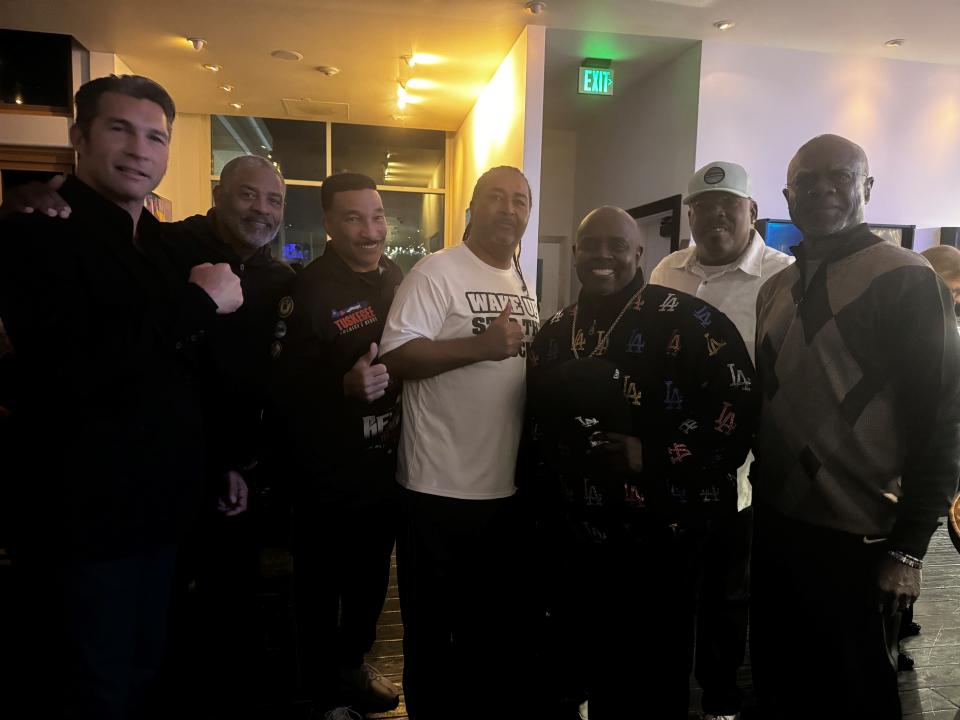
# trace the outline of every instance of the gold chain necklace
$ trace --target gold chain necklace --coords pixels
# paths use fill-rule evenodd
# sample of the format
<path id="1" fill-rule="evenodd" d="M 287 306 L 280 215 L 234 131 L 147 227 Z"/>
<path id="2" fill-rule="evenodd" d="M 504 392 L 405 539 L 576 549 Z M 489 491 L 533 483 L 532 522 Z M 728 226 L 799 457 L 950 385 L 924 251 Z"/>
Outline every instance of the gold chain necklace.
<path id="1" fill-rule="evenodd" d="M 629 298 L 614 320 L 607 329 L 595 347 L 587 357 L 593 357 L 606 351 L 609 341 L 609 337 L 629 307 L 636 302 L 645 288 L 645 283 L 636 293 Z M 577 347 L 576 336 L 577 321 L 579 310 L 579 301 L 575 308 L 571 330 L 571 349 L 575 359 L 580 359 Z"/>

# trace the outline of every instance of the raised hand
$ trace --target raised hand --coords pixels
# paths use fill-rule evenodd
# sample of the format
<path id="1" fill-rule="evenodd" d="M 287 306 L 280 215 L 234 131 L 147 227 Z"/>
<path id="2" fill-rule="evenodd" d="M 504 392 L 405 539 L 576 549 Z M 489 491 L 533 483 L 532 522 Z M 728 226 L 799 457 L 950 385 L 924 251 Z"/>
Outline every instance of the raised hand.
<path id="1" fill-rule="evenodd" d="M 523 329 L 519 323 L 511 321 L 512 303 L 508 300 L 505 307 L 497 317 L 478 338 L 484 343 L 485 359 L 500 361 L 518 355 L 524 339 Z"/>
<path id="2" fill-rule="evenodd" d="M 354 398 L 365 402 L 370 403 L 384 396 L 390 379 L 387 368 L 383 363 L 373 364 L 378 354 L 378 347 L 376 343 L 371 343 L 369 351 L 358 359 L 350 370 L 343 377 L 343 387 L 345 396 Z"/>
<path id="3" fill-rule="evenodd" d="M 192 268 L 189 277 L 189 282 L 196 284 L 204 290 L 217 305 L 217 314 L 228 314 L 237 310 L 243 303 L 243 295 L 240 280 L 227 263 L 219 263 L 215 265 L 210 263 L 203 263 Z"/>

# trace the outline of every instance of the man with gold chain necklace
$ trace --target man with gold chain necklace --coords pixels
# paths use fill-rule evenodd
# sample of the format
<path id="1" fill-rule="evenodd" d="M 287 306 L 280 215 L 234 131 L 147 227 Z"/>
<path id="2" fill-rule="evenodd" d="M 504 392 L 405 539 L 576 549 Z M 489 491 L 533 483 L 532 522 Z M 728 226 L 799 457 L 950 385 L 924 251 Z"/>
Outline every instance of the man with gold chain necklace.
<path id="1" fill-rule="evenodd" d="M 574 672 L 568 692 L 588 701 L 591 720 L 610 718 L 687 719 L 698 580 L 705 533 L 714 520 L 736 513 L 736 472 L 750 448 L 759 401 L 751 360 L 735 325 L 714 307 L 685 293 L 645 283 L 639 266 L 642 250 L 636 222 L 622 209 L 604 206 L 589 213 L 578 229 L 574 251 L 576 269 L 583 286 L 576 304 L 557 313 L 539 332 L 528 358 L 529 416 L 535 456 L 531 493 L 536 495 L 554 564 L 549 612 L 571 654 L 559 662 Z M 650 627 L 651 612 L 663 621 Z"/>

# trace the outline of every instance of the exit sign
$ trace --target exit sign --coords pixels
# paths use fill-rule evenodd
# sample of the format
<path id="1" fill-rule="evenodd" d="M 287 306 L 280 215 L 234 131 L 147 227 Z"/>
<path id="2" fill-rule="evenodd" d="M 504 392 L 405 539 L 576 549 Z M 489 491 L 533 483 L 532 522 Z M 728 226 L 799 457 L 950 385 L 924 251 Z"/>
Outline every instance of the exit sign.
<path id="1" fill-rule="evenodd" d="M 608 67 L 604 68 L 598 67 L 581 66 L 579 69 L 579 76 L 578 93 L 582 94 L 605 95 L 613 95 L 613 86 L 614 80 L 613 69 Z"/>

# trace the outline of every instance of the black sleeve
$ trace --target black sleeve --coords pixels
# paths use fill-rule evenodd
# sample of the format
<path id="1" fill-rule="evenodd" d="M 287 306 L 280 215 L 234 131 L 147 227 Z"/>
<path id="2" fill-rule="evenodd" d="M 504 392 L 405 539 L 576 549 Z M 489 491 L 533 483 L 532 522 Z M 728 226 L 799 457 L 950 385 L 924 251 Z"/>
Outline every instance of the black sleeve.
<path id="1" fill-rule="evenodd" d="M 174 354 L 191 363 L 196 350 L 216 312 L 216 304 L 200 287 L 183 282 L 169 285 L 168 294 L 146 298 L 142 315 L 125 314 L 128 320 L 98 316 L 87 288 L 94 282 L 109 282 L 109 278 L 87 278 L 77 258 L 76 238 L 64 237 L 64 228 L 53 225 L 67 221 L 38 219 L 28 223 L 14 217 L 0 228 L 0 313 L 21 363 L 46 374 L 52 387 L 70 391 L 74 400 L 97 399 L 122 393 L 123 378 L 153 363 L 157 354 Z"/>
<path id="2" fill-rule="evenodd" d="M 916 557 L 923 557 L 940 517 L 944 515 L 957 489 L 957 479 L 960 472 L 960 345 L 951 293 L 942 281 L 936 280 L 926 268 L 920 282 L 911 283 L 889 310 L 893 323 L 886 336 L 896 340 L 890 346 L 899 371 L 899 394 L 905 413 L 900 423 L 907 429 L 907 450 L 902 478 L 902 497 L 897 506 L 897 518 L 889 543 L 891 547 Z"/>
<path id="3" fill-rule="evenodd" d="M 720 311 L 711 307 L 712 321 L 706 329 L 696 322 L 689 323 L 683 330 L 683 364 L 695 380 L 696 392 L 690 392 L 681 423 L 671 423 L 657 434 L 660 442 L 652 467 L 659 467 L 665 475 L 686 486 L 702 485 L 705 478 L 722 478 L 734 474 L 745 460 L 752 443 L 759 413 L 760 395 L 753 365 L 738 330 Z"/>
<path id="4" fill-rule="evenodd" d="M 278 310 L 278 321 L 285 324 L 285 335 L 273 344 L 274 361 L 271 400 L 278 417 L 284 425 L 300 424 L 303 415 L 308 415 L 307 422 L 311 427 L 332 425 L 338 421 L 336 409 L 343 405 L 343 372 L 332 355 L 330 344 L 332 339 L 325 320 L 329 319 L 329 308 L 324 312 L 321 290 L 316 285 L 309 274 L 300 274 L 294 282 L 290 294 L 281 300 Z"/>

